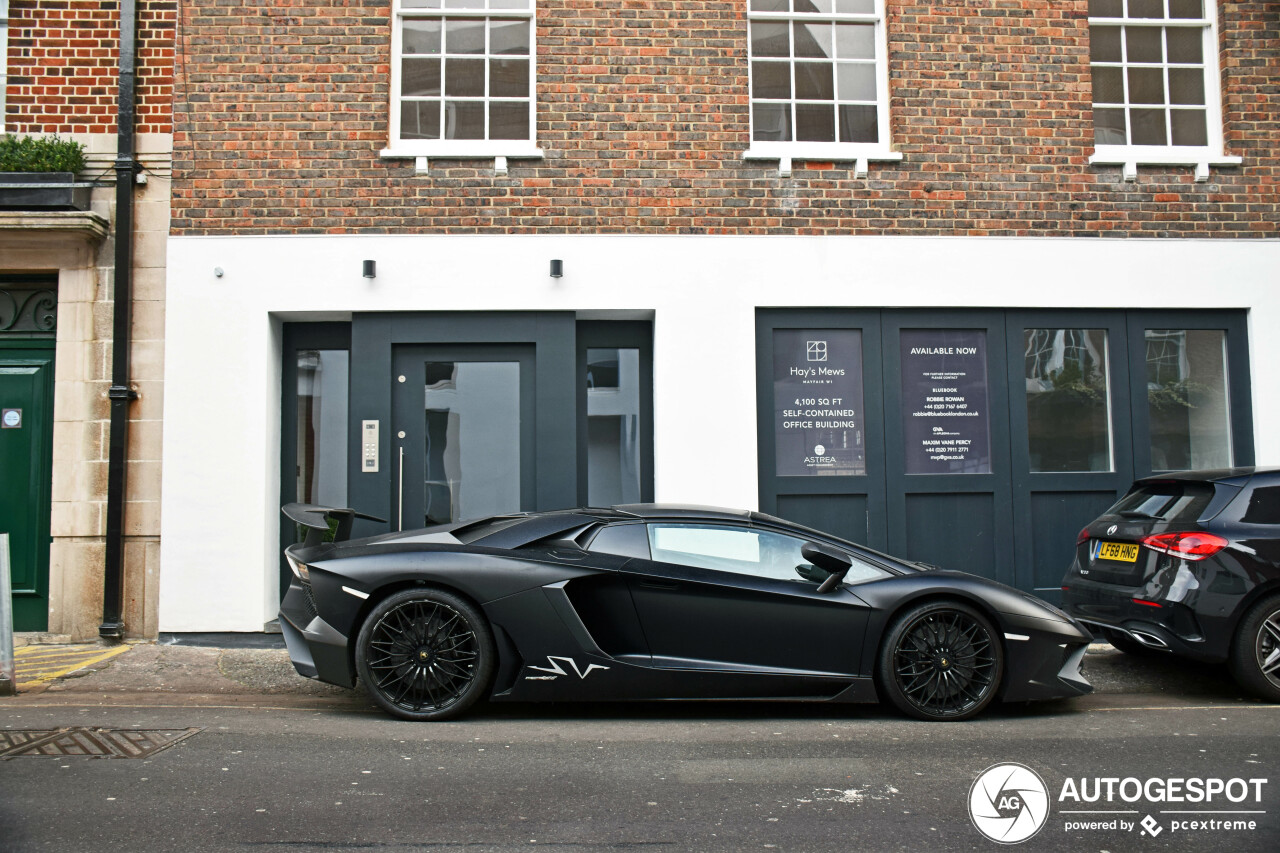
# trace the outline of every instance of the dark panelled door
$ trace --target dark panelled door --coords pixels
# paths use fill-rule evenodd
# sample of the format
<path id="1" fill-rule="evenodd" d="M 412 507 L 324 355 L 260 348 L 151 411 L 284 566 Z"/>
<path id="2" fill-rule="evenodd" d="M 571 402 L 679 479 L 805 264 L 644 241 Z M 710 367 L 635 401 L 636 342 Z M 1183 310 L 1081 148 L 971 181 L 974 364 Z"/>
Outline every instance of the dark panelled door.
<path id="1" fill-rule="evenodd" d="M 24 341 L 20 347 L 0 344 L 0 454 L 0 532 L 9 533 L 14 629 L 20 631 L 42 631 L 47 629 L 50 525 L 54 341 Z"/>
<path id="2" fill-rule="evenodd" d="M 396 347 L 393 354 L 391 441 L 392 529 L 412 529 L 440 523 L 535 508 L 534 348 L 530 345 L 459 345 L 431 346 L 408 345 Z"/>

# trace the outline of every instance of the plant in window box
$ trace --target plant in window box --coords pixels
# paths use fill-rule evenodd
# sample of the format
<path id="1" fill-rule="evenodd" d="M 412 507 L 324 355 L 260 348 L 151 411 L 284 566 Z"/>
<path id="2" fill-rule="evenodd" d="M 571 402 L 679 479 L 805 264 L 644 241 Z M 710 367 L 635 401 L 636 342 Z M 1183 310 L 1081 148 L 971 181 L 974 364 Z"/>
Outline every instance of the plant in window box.
<path id="1" fill-rule="evenodd" d="M 90 184 L 75 181 L 76 174 L 85 168 L 84 148 L 80 143 L 55 137 L 35 137 L 7 134 L 0 141 L 0 209 L 17 210 L 85 210 L 89 209 Z"/>

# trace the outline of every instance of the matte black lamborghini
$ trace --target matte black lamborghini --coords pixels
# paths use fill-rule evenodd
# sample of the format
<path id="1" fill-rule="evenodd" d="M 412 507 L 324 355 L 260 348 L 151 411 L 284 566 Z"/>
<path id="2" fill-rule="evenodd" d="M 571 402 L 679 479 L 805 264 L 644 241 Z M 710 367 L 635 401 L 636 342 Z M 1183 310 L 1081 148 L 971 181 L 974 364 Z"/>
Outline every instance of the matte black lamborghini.
<path id="1" fill-rule="evenodd" d="M 1092 690 L 1078 670 L 1092 635 L 1071 618 L 1045 602 L 987 579 L 900 560 L 767 515 L 697 507 L 646 505 L 507 515 L 348 541 L 355 511 L 290 503 L 283 513 L 309 531 L 305 542 L 285 550 L 294 577 L 281 606 L 280 622 L 294 666 L 303 675 L 348 688 L 362 680 L 378 706 L 411 721 L 454 718 L 482 698 L 498 701 L 748 699 L 871 702 L 886 698 L 905 713 L 928 721 L 972 718 L 996 699 L 1019 701 L 1075 696 Z"/>

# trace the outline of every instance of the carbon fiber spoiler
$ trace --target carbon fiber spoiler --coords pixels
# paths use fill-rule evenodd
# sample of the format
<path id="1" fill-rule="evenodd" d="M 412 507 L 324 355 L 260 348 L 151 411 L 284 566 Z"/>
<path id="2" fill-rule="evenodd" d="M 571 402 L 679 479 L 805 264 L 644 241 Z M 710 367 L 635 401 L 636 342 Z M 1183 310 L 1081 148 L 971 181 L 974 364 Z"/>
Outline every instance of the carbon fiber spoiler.
<path id="1" fill-rule="evenodd" d="M 331 529 L 330 518 L 336 523 L 333 541 L 340 542 L 350 539 L 354 520 L 358 518 L 385 523 L 385 519 L 362 513 L 350 508 L 339 508 L 299 503 L 288 503 L 282 507 L 282 513 L 290 520 L 307 528 L 306 536 L 303 545 L 309 547 L 323 543 L 325 534 Z"/>

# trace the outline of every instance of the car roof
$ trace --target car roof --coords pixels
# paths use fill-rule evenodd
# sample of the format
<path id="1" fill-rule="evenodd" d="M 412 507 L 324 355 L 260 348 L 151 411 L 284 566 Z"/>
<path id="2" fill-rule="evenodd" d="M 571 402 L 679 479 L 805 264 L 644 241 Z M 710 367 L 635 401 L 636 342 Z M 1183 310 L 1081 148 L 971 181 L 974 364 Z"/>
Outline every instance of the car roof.
<path id="1" fill-rule="evenodd" d="M 749 520 L 754 516 L 750 511 L 712 506 L 681 504 L 639 503 L 613 506 L 612 510 L 618 513 L 647 519 L 656 518 L 688 518 L 728 520 Z"/>
<path id="2" fill-rule="evenodd" d="M 1141 483 L 1168 481 L 1189 481 L 1223 483 L 1230 485 L 1243 486 L 1253 477 L 1263 475 L 1269 479 L 1275 475 L 1280 475 L 1280 467 L 1239 466 L 1241 467 L 1175 471 L 1153 475 L 1137 480 Z"/>

